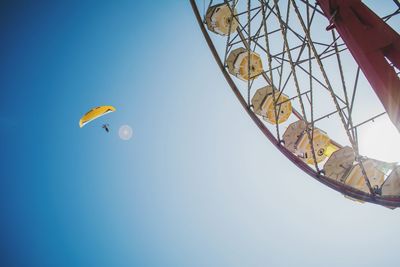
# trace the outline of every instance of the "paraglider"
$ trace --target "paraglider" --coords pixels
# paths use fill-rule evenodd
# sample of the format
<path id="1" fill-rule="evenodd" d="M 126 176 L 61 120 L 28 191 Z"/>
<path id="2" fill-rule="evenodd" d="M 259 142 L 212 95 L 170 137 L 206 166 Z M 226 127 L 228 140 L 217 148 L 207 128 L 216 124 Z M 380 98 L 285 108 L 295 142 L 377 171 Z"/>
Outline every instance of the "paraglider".
<path id="1" fill-rule="evenodd" d="M 109 113 L 116 111 L 115 107 L 111 106 L 99 106 L 94 108 L 93 108 L 86 113 L 82 116 L 79 122 L 79 125 L 81 128 L 90 122 L 99 118 Z M 133 132 L 132 127 L 126 124 L 119 127 L 118 134 L 120 138 L 121 139 L 126 141 L 131 139 Z M 102 122 L 101 127 L 106 133 L 110 133 L 111 129 L 109 124 L 107 123 L 103 123 Z"/>
<path id="2" fill-rule="evenodd" d="M 98 118 L 107 114 L 115 111 L 116 109 L 112 106 L 98 106 L 88 111 L 87 113 L 82 116 L 79 122 L 79 126 L 82 128 L 84 126 L 88 123 Z M 110 129 L 108 124 L 103 124 L 102 127 L 107 133 L 111 130 Z"/>

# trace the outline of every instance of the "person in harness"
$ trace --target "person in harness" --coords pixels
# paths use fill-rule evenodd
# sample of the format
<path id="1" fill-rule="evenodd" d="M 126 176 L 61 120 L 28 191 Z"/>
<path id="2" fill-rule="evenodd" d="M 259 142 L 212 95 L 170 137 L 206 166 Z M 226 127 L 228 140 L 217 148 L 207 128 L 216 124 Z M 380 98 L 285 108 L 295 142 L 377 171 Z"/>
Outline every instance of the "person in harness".
<path id="1" fill-rule="evenodd" d="M 103 124 L 102 127 L 108 134 L 110 130 L 109 125 L 110 124 Z"/>

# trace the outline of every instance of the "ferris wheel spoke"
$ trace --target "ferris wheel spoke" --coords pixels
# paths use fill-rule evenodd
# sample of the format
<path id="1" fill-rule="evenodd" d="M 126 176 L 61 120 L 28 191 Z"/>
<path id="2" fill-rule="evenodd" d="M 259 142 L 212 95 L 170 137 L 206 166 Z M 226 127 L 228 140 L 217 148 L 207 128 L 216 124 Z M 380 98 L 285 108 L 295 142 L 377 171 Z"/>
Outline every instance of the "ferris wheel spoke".
<path id="1" fill-rule="evenodd" d="M 265 45 L 266 49 L 261 49 L 266 53 L 268 62 L 268 70 L 264 73 L 269 73 L 269 77 L 272 87 L 274 88 L 273 70 L 272 65 L 272 59 L 270 51 L 270 44 L 269 37 L 271 34 L 279 32 L 280 30 L 279 28 L 268 33 L 267 22 L 268 19 L 272 13 L 270 9 L 267 15 L 266 13 L 267 9 L 266 6 L 269 2 L 262 1 L 261 0 L 262 19 L 262 23 L 264 31 L 265 41 Z M 276 92 L 274 89 L 272 95 L 273 100 L 273 104 L 275 121 L 278 121 L 278 117 L 280 113 L 283 102 L 278 103 L 278 99 L 280 99 L 283 92 L 283 90 L 280 91 L 278 96 L 276 96 Z M 280 133 L 279 123 L 275 123 L 275 128 L 277 140 L 280 142 L 281 138 Z M 277 109 L 278 106 L 278 111 Z"/>
<path id="2" fill-rule="evenodd" d="M 386 112 L 383 112 L 378 114 L 374 116 L 373 116 L 370 118 L 360 123 L 358 123 L 358 124 L 351 127 L 353 129 L 355 129 L 371 121 L 373 121 L 378 118 L 386 114 Z"/>
<path id="3" fill-rule="evenodd" d="M 232 47 L 230 44 L 229 46 L 230 40 L 232 29 L 232 23 L 230 23 L 228 29 L 228 34 L 226 44 L 225 54 L 224 57 L 224 62 L 223 60 L 225 67 L 227 64 L 226 62 L 228 54 Z M 233 21 L 234 17 L 234 12 L 231 10 L 234 10 L 236 6 L 236 1 L 232 1 L 232 6 L 230 8 L 231 12 L 230 13 L 230 21 Z M 229 7 L 229 4 L 228 5 Z"/>
<path id="4" fill-rule="evenodd" d="M 339 110 L 335 110 L 319 117 L 318 118 L 313 120 L 314 124 L 315 123 L 328 118 L 333 115 L 337 114 L 337 113 L 346 109 L 348 107 L 344 107 L 342 108 L 338 111 Z"/>
<path id="5" fill-rule="evenodd" d="M 261 39 L 265 37 L 265 34 L 261 34 L 256 37 L 252 37 L 253 42 L 254 41 L 259 41 L 257 40 Z M 277 30 L 274 30 L 268 33 L 268 35 L 271 35 L 275 33 L 280 31 L 280 29 L 275 29 Z M 234 43 L 231 44 L 234 45 L 241 43 L 241 41 L 237 41 Z M 265 48 L 264 49 L 261 45 L 260 48 L 260 49 L 264 50 Z"/>
<path id="6" fill-rule="evenodd" d="M 337 108 L 338 112 L 341 116 L 343 124 L 344 125 L 345 125 L 345 121 L 343 117 L 342 113 L 339 107 L 338 99 L 342 99 L 335 95 L 335 94 L 330 83 L 326 72 L 319 57 L 315 47 L 312 42 L 311 37 L 309 32 L 306 28 L 303 20 L 300 14 L 297 6 L 294 0 L 289 1 L 292 3 L 296 13 L 299 21 L 303 29 L 307 36 L 308 42 L 316 60 L 320 68 L 321 72 L 323 76 L 326 87 L 329 91 Z M 350 142 L 352 143 L 352 139 L 349 135 Z M 344 102 L 343 100 L 340 101 Z"/>
<path id="7" fill-rule="evenodd" d="M 290 65 L 293 76 L 293 78 L 297 93 L 301 109 L 302 115 L 306 124 L 306 128 L 305 132 L 307 136 L 311 149 L 311 153 L 314 164 L 315 169 L 319 172 L 320 171 L 315 151 L 314 142 L 314 123 L 311 122 L 311 132 L 307 129 L 310 123 L 307 119 L 307 115 L 305 109 L 304 102 L 303 102 L 300 88 L 298 79 L 296 73 L 295 66 L 293 65 L 293 61 L 287 38 L 287 32 L 284 28 L 284 24 L 281 18 L 280 8 L 277 4 L 277 0 L 274 0 L 276 12 L 278 16 L 279 24 L 280 22 L 281 31 L 285 49 L 286 49 L 289 61 L 290 61 Z M 287 25 L 289 18 L 290 2 L 288 1 L 286 20 Z M 311 109 L 314 107 L 311 105 Z"/>
<path id="8" fill-rule="evenodd" d="M 400 7 L 399 9 L 392 13 L 386 16 L 382 17 L 382 19 L 386 22 L 387 22 L 392 18 L 395 16 L 400 14 Z"/>
<path id="9" fill-rule="evenodd" d="M 341 82 L 347 110 L 348 114 L 347 118 L 347 126 L 348 128 L 351 132 L 350 132 L 353 138 L 354 138 L 354 132 L 351 127 L 350 129 L 348 126 L 348 125 L 352 124 L 352 119 L 350 109 L 350 105 L 347 90 L 344 74 L 343 68 L 342 66 L 341 59 L 337 43 L 338 38 L 335 35 L 335 31 L 332 31 L 332 38 L 335 44 L 334 43 L 334 47 L 336 52 L 336 58 L 340 75 Z"/>
<path id="10" fill-rule="evenodd" d="M 356 94 L 358 85 L 360 70 L 360 69 L 361 68 L 357 67 L 356 75 L 355 77 L 352 95 L 348 110 L 349 118 L 347 126 L 351 131 L 353 137 L 356 143 L 358 144 L 357 128 L 354 128 L 353 125 L 352 115 L 355 99 Z"/>
<path id="11" fill-rule="evenodd" d="M 286 23 L 282 19 L 282 18 L 278 16 L 278 14 L 274 11 L 274 7 L 275 9 L 277 5 L 277 1 L 272 7 L 267 4 L 266 5 L 266 6 L 275 16 L 278 20 L 282 20 L 282 22 L 283 25 L 286 30 L 288 30 L 301 41 L 305 38 L 304 37 L 296 32 L 295 30 Z M 289 12 L 289 10 L 286 11 Z M 264 1 L 266 0 L 261 0 Z M 287 22 L 287 19 L 286 20 Z"/>
<path id="12" fill-rule="evenodd" d="M 330 45 L 325 44 L 321 44 L 319 45 L 323 45 L 327 47 L 325 50 L 318 54 L 320 60 L 328 59 L 329 58 L 336 55 L 336 53 L 340 53 L 345 51 L 348 50 L 345 46 L 344 44 L 339 44 L 338 47 L 344 47 L 336 52 L 334 48 L 328 47 Z M 308 58 L 300 61 L 296 64 L 301 64 L 310 60 L 315 60 L 315 56 L 311 56 Z M 330 48 L 332 49 L 329 49 Z"/>
<path id="13" fill-rule="evenodd" d="M 239 23 L 239 29 L 244 35 L 249 36 L 251 35 L 249 33 L 247 29 L 246 31 L 246 26 L 248 29 L 248 27 L 251 23 L 259 14 L 261 10 L 260 7 L 256 7 L 258 8 L 254 8 L 241 13 L 241 14 L 236 15 L 236 17 L 239 18 L 241 16 L 247 15 L 246 22 L 247 20 L 247 23 L 243 25 L 240 23 L 239 19 L 238 19 Z M 257 12 L 251 16 L 250 15 L 252 11 L 254 11 L 257 10 Z"/>
<path id="14" fill-rule="evenodd" d="M 302 26 L 306 34 L 315 57 L 317 61 L 324 78 L 325 82 L 328 87 L 334 102 L 337 110 L 342 122 L 342 124 L 345 129 L 350 142 L 355 152 L 356 156 L 356 161 L 358 161 L 362 173 L 366 184 L 368 188 L 370 193 L 374 196 L 375 194 L 368 177 L 363 163 L 360 157 L 358 143 L 354 139 L 350 131 L 347 126 L 346 120 L 341 109 L 339 108 L 339 104 L 336 98 L 326 72 L 321 62 L 321 61 L 317 55 L 316 50 L 311 40 L 310 34 L 305 29 L 304 22 L 300 14 L 296 4 L 294 0 L 291 0 L 300 23 Z"/>
<path id="15" fill-rule="evenodd" d="M 317 4 L 317 2 L 314 3 L 316 4 L 312 5 L 310 4 L 308 0 L 299 0 L 303 3 L 308 7 L 314 10 L 314 12 L 316 12 L 323 16 L 324 15 L 322 11 L 318 9 Z"/>
<path id="16" fill-rule="evenodd" d="M 319 54 L 318 56 L 321 61 L 329 58 L 336 55 L 336 51 L 333 49 L 329 50 L 328 50 L 322 54 Z M 338 50 L 338 53 L 343 52 L 349 49 L 345 48 L 341 48 L 343 49 Z"/>
<path id="17" fill-rule="evenodd" d="M 302 66 L 300 65 L 295 66 L 297 67 L 312 78 L 312 80 L 316 82 L 325 89 L 329 92 L 331 91 L 328 85 L 327 85 L 317 77 L 311 73 L 306 69 Z M 332 92 L 332 93 L 334 97 L 337 101 L 343 103 L 341 104 L 346 104 L 346 102 L 334 92 Z"/>
<path id="18" fill-rule="evenodd" d="M 244 11 L 240 13 L 237 14 L 237 16 L 246 15 L 249 11 L 250 10 L 245 10 L 247 11 Z M 257 7 L 251 8 L 250 11 L 251 12 L 259 9 L 260 7 L 259 6 Z M 244 25 L 245 28 L 247 25 Z M 254 19 L 254 16 L 253 17 Z"/>

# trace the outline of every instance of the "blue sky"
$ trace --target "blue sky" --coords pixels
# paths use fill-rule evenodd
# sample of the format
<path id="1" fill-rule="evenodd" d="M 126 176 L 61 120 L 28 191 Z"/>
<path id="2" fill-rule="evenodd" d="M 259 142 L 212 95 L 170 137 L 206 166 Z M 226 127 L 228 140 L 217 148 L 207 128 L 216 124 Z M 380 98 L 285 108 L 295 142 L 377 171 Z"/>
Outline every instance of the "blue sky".
<path id="1" fill-rule="evenodd" d="M 397 251 L 400 244 L 400 212 L 369 204 L 361 205 L 348 200 L 302 173 L 282 156 L 262 135 L 244 112 L 229 89 L 205 43 L 188 1 L 149 1 L 141 3 L 134 1 L 37 2 L 9 1 L 0 4 L 0 100 L 0 116 L 2 144 L 2 173 L 0 181 L 0 266 L 97 266 L 353 266 L 398 266 Z M 118 110 L 80 129 L 78 125 L 79 117 L 95 105 L 114 105 Z M 124 124 L 131 125 L 135 134 L 129 142 L 118 139 L 117 128 Z M 110 123 L 111 133 L 107 134 L 100 128 L 103 122 Z"/>

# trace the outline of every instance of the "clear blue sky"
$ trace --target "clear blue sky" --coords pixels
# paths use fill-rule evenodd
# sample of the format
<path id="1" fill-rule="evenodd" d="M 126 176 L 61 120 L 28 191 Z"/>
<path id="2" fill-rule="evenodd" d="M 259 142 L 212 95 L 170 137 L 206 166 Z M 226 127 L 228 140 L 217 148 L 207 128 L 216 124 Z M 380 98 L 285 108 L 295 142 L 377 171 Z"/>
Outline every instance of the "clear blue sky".
<path id="1" fill-rule="evenodd" d="M 1 127 L 0 224 L 0 266 L 19 267 L 37 267 L 214 266 L 349 266 L 398 266 L 398 249 L 400 245 L 400 212 L 369 204 L 361 205 L 348 200 L 302 173 L 282 156 L 263 136 L 243 111 L 220 73 L 202 36 L 188 1 L 38 1 L 2 1 L 0 5 L 0 123 Z M 80 129 L 78 123 L 80 116 L 94 105 L 115 105 L 117 111 Z M 121 124 L 131 124 L 135 135 L 129 142 L 118 139 L 117 130 Z M 107 134 L 100 127 L 102 122 L 110 123 L 111 133 Z"/>

